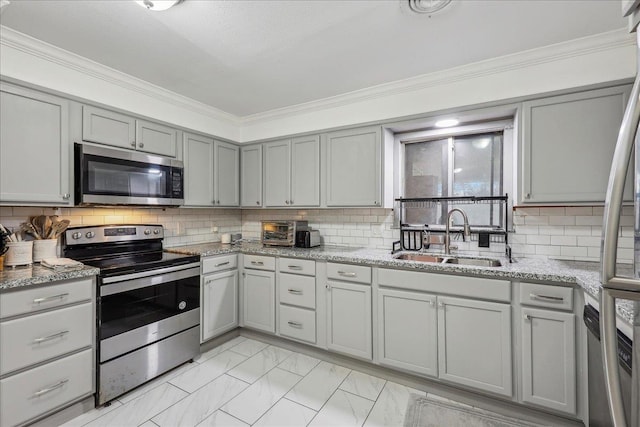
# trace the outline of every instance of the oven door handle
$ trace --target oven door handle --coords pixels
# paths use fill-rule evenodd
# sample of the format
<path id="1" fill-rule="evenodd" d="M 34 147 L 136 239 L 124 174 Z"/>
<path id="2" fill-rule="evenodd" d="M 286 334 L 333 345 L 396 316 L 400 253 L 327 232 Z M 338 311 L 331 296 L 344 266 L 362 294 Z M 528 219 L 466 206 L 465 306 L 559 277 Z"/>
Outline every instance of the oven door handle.
<path id="1" fill-rule="evenodd" d="M 133 273 L 102 278 L 100 282 L 104 285 L 117 282 L 126 281 L 139 278 L 150 276 L 154 276 L 158 275 L 186 269 L 197 268 L 201 267 L 199 262 L 193 262 L 195 263 L 184 264 L 176 266 L 162 268 Z"/>
<path id="2" fill-rule="evenodd" d="M 117 276 L 121 280 L 115 283 L 104 284 L 99 288 L 100 296 L 106 296 L 129 291 L 162 284 L 179 280 L 191 277 L 199 277 L 200 272 L 199 263 L 196 263 L 197 267 L 175 271 L 160 273 L 161 270 L 157 270 L 154 275 L 146 275 L 143 277 L 131 278 L 139 273 L 128 275 L 129 279 L 122 279 L 126 276 Z"/>

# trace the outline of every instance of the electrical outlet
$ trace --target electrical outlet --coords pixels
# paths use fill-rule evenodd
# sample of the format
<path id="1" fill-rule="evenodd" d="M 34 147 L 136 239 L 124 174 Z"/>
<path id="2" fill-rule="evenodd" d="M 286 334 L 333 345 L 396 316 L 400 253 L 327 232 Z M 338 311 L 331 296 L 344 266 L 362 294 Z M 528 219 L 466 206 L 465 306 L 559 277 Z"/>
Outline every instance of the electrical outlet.
<path id="1" fill-rule="evenodd" d="M 213 225 L 211 228 L 211 232 L 214 233 L 218 233 L 219 229 L 218 226 Z"/>

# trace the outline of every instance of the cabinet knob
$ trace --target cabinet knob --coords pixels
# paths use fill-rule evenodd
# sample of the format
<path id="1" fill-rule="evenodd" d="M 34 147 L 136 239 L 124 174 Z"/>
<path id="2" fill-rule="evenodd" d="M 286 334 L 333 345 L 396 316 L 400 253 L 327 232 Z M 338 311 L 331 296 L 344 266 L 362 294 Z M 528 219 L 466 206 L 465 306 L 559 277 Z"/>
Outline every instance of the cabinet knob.
<path id="1" fill-rule="evenodd" d="M 133 141 L 129 144 L 133 147 L 137 146 L 136 145 L 136 142 L 134 141 Z"/>
<path id="2" fill-rule="evenodd" d="M 138 144 L 139 148 L 144 148 L 144 144 L 142 142 Z"/>
<path id="3" fill-rule="evenodd" d="M 70 194 L 66 193 L 62 195 L 63 200 L 69 200 L 70 198 Z"/>
<path id="4" fill-rule="evenodd" d="M 288 206 L 289 202 L 288 199 L 287 201 L 286 199 L 285 202 Z"/>
<path id="5" fill-rule="evenodd" d="M 531 195 L 530 197 L 530 193 L 526 193 L 525 195 L 525 199 L 530 199 Z"/>
<path id="6" fill-rule="evenodd" d="M 289 202 L 292 206 L 293 204 L 293 200 L 290 200 Z"/>
<path id="7" fill-rule="evenodd" d="M 532 319 L 531 318 L 530 315 L 526 314 L 523 316 L 524 320 L 528 321 Z"/>
<path id="8" fill-rule="evenodd" d="M 444 303 L 440 302 L 438 303 L 438 307 L 442 308 L 446 305 Z"/>
<path id="9" fill-rule="evenodd" d="M 258 201 L 256 201 L 256 205 L 259 205 L 261 203 Z"/>
<path id="10" fill-rule="evenodd" d="M 219 206 L 220 202 L 219 200 L 218 200 L 216 200 L 216 204 L 218 204 Z"/>

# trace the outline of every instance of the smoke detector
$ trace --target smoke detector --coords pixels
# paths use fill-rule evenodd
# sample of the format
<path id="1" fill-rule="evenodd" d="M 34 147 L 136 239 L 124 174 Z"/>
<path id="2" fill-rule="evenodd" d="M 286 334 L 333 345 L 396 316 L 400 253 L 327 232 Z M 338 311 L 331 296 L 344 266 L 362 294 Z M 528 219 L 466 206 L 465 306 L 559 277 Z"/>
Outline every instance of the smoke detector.
<path id="1" fill-rule="evenodd" d="M 410 10 L 416 13 L 421 14 L 432 14 L 440 11 L 444 8 L 451 3 L 452 0 L 407 0 Z"/>

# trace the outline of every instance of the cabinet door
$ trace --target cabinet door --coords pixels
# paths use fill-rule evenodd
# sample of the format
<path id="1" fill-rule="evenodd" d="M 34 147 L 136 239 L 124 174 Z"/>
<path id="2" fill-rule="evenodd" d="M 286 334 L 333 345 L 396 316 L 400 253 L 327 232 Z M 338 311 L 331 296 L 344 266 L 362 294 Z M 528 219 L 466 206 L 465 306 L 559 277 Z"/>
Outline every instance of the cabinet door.
<path id="1" fill-rule="evenodd" d="M 378 325 L 379 337 L 378 346 L 380 363 L 386 365 L 426 375 L 437 376 L 437 318 L 436 299 L 435 295 L 401 291 L 382 289 L 378 291 Z"/>
<path id="2" fill-rule="evenodd" d="M 69 144 L 69 106 L 66 100 L 34 91 L 8 85 L 0 84 L 0 200 L 5 204 L 36 203 L 55 203 L 57 206 L 71 204 L 68 159 L 72 156 Z"/>
<path id="3" fill-rule="evenodd" d="M 448 297 L 438 297 L 438 350 L 439 378 L 506 396 L 512 396 L 512 362 L 510 305 Z"/>
<path id="4" fill-rule="evenodd" d="M 575 354 L 575 317 L 573 313 L 564 313 L 547 310 L 526 308 L 522 310 L 521 326 L 522 338 L 522 367 L 523 371 L 522 382 L 522 396 L 523 402 L 532 403 L 574 415 L 576 411 L 576 377 Z"/>
<path id="5" fill-rule="evenodd" d="M 183 140 L 183 145 L 185 192 L 185 206 L 213 206 L 214 202 L 214 190 L 213 192 L 214 179 L 213 175 L 214 143 L 213 139 L 191 134 L 185 133 Z"/>
<path id="6" fill-rule="evenodd" d="M 291 197 L 290 204 L 296 206 L 319 206 L 320 202 L 320 151 L 319 136 L 311 136 L 291 140 Z"/>
<path id="7" fill-rule="evenodd" d="M 327 319 L 328 349 L 370 360 L 372 359 L 372 329 L 371 306 L 371 286 L 332 281 L 328 283 Z"/>
<path id="8" fill-rule="evenodd" d="M 238 270 L 230 270 L 224 272 L 208 275 L 203 277 L 202 297 L 202 313 L 201 336 L 201 342 L 205 341 L 237 327 L 238 323 Z"/>
<path id="9" fill-rule="evenodd" d="M 215 151 L 214 156 L 215 160 L 214 175 L 214 180 L 215 198 L 216 206 L 238 206 L 240 201 L 239 180 L 239 148 L 235 145 L 219 141 L 215 141 Z"/>
<path id="10" fill-rule="evenodd" d="M 241 207 L 258 207 L 262 206 L 262 145 L 253 145 L 255 146 L 243 147 L 241 149 Z"/>
<path id="11" fill-rule="evenodd" d="M 630 90 L 630 85 L 616 87 L 536 100 L 523 103 L 523 117 L 521 187 L 522 202 L 604 202 L 611 163 L 619 129 Z M 624 200 L 632 200 L 633 181 L 628 177 Z"/>
<path id="12" fill-rule="evenodd" d="M 134 118 L 122 114 L 85 105 L 82 108 L 82 139 L 86 141 L 133 149 L 136 147 L 135 133 L 136 129 Z"/>
<path id="13" fill-rule="evenodd" d="M 326 188 L 327 206 L 380 206 L 382 201 L 382 191 L 381 132 L 379 127 L 369 127 L 367 128 L 357 129 L 328 133 L 326 137 Z"/>
<path id="14" fill-rule="evenodd" d="M 243 274 L 243 295 L 244 302 L 243 311 L 244 325 L 247 327 L 261 330 L 275 334 L 275 272 L 251 270 L 246 269 Z"/>
<path id="15" fill-rule="evenodd" d="M 291 157 L 290 140 L 283 140 L 264 144 L 265 156 L 264 174 L 265 206 L 290 206 L 291 171 L 290 173 Z"/>
<path id="16" fill-rule="evenodd" d="M 172 157 L 176 157 L 177 143 L 177 130 L 160 124 L 140 120 L 136 120 L 136 134 L 137 150 L 160 155 Z"/>

